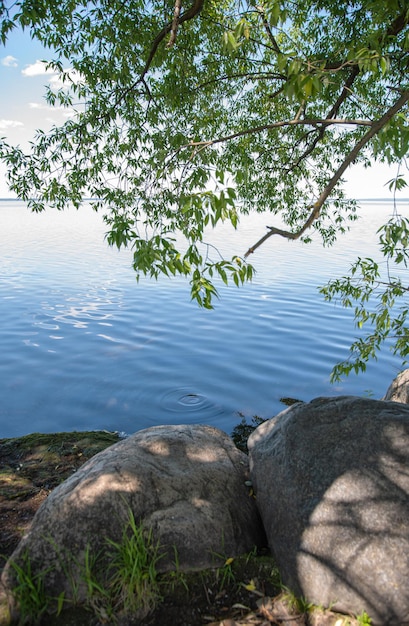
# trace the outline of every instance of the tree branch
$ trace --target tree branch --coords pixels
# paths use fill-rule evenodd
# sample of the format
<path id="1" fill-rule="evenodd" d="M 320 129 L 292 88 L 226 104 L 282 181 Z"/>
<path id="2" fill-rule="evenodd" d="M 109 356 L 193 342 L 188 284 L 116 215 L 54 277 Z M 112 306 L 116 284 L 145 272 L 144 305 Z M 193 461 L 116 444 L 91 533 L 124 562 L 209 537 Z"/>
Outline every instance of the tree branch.
<path id="1" fill-rule="evenodd" d="M 164 27 L 155 38 L 153 42 L 149 53 L 148 58 L 142 71 L 136 80 L 128 87 L 122 91 L 116 99 L 115 103 L 115 107 L 119 105 L 120 101 L 136 88 L 141 83 L 147 88 L 145 77 L 149 70 L 151 64 L 159 46 L 159 45 L 170 31 L 171 33 L 173 28 L 177 27 L 174 33 L 176 39 L 177 30 L 180 24 L 193 18 L 200 13 L 204 5 L 205 0 L 195 0 L 192 6 L 180 16 L 176 17 L 177 7 L 181 8 L 181 0 L 175 0 L 174 19 Z M 169 45 L 172 40 L 172 33 L 167 47 L 171 47 Z M 173 45 L 174 41 L 170 44 Z"/>
<path id="2" fill-rule="evenodd" d="M 143 70 L 142 71 L 137 82 L 141 82 L 144 78 L 150 67 L 159 45 L 170 31 L 171 33 L 175 20 L 175 14 L 173 20 L 162 29 L 153 41 L 149 55 Z M 186 21 L 190 20 L 200 13 L 204 5 L 205 0 L 194 0 L 193 5 L 186 11 L 182 15 L 177 17 L 177 26 Z M 175 12 L 176 14 L 176 7 L 179 3 L 178 0 L 175 0 Z"/>
<path id="3" fill-rule="evenodd" d="M 334 119 L 336 118 L 328 119 L 313 118 L 297 119 L 297 117 L 292 120 L 285 120 L 248 129 L 229 135 L 206 141 L 189 142 L 188 146 L 202 146 L 206 147 L 225 142 L 244 136 L 261 132 L 265 130 L 271 130 L 288 126 L 293 126 L 300 125 L 318 127 L 334 125 L 372 126 L 372 121 L 361 119 Z"/>
<path id="4" fill-rule="evenodd" d="M 382 117 L 372 123 L 371 127 L 365 135 L 358 141 L 342 163 L 320 195 L 317 201 L 309 206 L 312 210 L 308 218 L 300 229 L 294 232 L 284 230 L 273 227 L 268 227 L 269 232 L 260 239 L 255 245 L 248 249 L 244 256 L 247 257 L 265 242 L 269 238 L 273 235 L 278 235 L 291 240 L 295 240 L 301 237 L 305 231 L 309 228 L 318 217 L 325 202 L 340 179 L 348 167 L 356 158 L 365 146 L 390 120 L 409 100 L 409 90 L 405 90 L 392 107 L 390 107 Z"/>
<path id="5" fill-rule="evenodd" d="M 274 50 L 277 54 L 281 54 L 281 51 L 274 36 L 269 24 L 265 15 L 265 13 L 262 7 L 257 7 L 257 11 L 261 17 L 263 24 L 264 27 L 267 33 L 269 39 L 272 44 Z"/>
<path id="6" fill-rule="evenodd" d="M 176 40 L 179 23 L 181 7 L 181 0 L 175 0 L 174 15 L 171 27 L 171 35 L 166 47 L 168 48 L 172 47 Z"/>
<path id="7" fill-rule="evenodd" d="M 252 73 L 238 73 L 226 74 L 217 78 L 209 80 L 205 82 L 199 84 L 196 89 L 199 90 L 207 86 L 224 81 L 229 81 L 234 79 L 259 80 L 264 81 L 268 79 L 275 80 L 285 81 L 287 77 L 283 74 L 270 72 L 254 72 Z"/>
<path id="8" fill-rule="evenodd" d="M 396 36 L 409 24 L 409 16 L 406 8 L 402 13 L 397 16 L 389 25 L 385 31 L 377 39 L 380 44 L 387 38 Z M 339 71 L 348 67 L 357 68 L 358 64 L 356 60 L 345 61 L 339 60 L 327 61 L 329 60 L 315 60 L 314 62 L 319 70 L 324 72 L 328 71 L 332 72 Z M 321 67 L 322 63 L 324 67 Z"/>
<path id="9" fill-rule="evenodd" d="M 359 67 L 354 66 L 343 86 L 342 92 L 327 115 L 327 118 L 332 118 L 337 115 L 342 104 L 351 93 L 351 89 L 352 85 L 359 73 Z M 322 126 L 310 144 L 287 171 L 287 172 L 296 167 L 312 153 L 317 145 L 323 138 L 327 127 Z M 303 136 L 306 139 L 307 134 Z"/>

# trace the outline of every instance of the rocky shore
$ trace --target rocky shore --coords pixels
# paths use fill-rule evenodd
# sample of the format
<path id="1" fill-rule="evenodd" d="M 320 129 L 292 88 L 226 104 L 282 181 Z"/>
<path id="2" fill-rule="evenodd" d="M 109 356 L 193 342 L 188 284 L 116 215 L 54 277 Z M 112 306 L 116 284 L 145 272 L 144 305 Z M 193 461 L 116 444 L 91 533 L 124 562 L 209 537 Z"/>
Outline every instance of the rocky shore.
<path id="1" fill-rule="evenodd" d="M 249 456 L 238 450 L 226 434 L 209 426 L 168 426 L 146 429 L 120 442 L 116 433 L 65 433 L 0 440 L 0 498 L 2 567 L 12 554 L 1 578 L 13 612 L 21 617 L 21 601 L 16 603 L 16 568 L 9 563 L 22 565 L 29 554 L 31 576 L 40 579 L 50 598 L 62 597 L 63 612 L 55 619 L 51 603 L 43 624 L 146 624 L 181 625 L 200 624 L 233 626 L 237 624 L 405 624 L 408 611 L 405 589 L 408 571 L 408 480 L 409 408 L 403 404 L 406 374 L 395 380 L 384 401 L 347 397 L 316 399 L 309 403 L 298 403 L 258 427 L 249 438 Z M 151 529 L 161 553 L 156 563 L 157 597 L 145 614 L 126 611 L 122 605 L 111 618 L 95 608 L 102 597 L 93 596 L 92 608 L 80 564 L 85 554 L 108 554 L 99 571 L 109 571 L 108 543 L 113 546 L 122 532 L 130 511 L 133 519 Z M 10 624 L 4 592 L 0 612 L 0 624 Z"/>

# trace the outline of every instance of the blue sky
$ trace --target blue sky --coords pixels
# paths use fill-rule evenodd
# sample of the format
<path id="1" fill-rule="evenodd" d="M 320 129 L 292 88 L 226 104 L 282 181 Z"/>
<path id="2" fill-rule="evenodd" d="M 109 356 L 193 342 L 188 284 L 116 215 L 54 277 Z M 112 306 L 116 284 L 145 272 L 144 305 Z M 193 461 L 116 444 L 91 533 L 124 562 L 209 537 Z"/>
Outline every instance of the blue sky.
<path id="1" fill-rule="evenodd" d="M 15 30 L 11 33 L 6 46 L 0 48 L 0 83 L 1 87 L 0 108 L 0 136 L 5 137 L 9 143 L 27 147 L 28 142 L 32 140 L 37 129 L 48 130 L 53 124 L 59 124 L 66 120 L 70 113 L 66 109 L 49 107 L 44 100 L 45 86 L 50 85 L 59 85 L 56 74 L 46 68 L 44 61 L 51 60 L 51 52 L 43 48 L 39 42 L 31 40 L 27 33 Z M 0 163 L 0 199 L 14 196 L 8 189 L 5 177 L 5 167 Z"/>
<path id="2" fill-rule="evenodd" d="M 70 113 L 65 109 L 53 109 L 46 105 L 44 98 L 45 86 L 58 80 L 56 75 L 46 69 L 40 61 L 50 59 L 50 51 L 45 50 L 38 42 L 31 40 L 27 33 L 13 30 L 5 48 L 0 46 L 0 83 L 1 87 L 0 108 L 0 136 L 5 136 L 10 143 L 25 147 L 35 134 L 36 129 L 46 130 L 54 124 L 62 123 Z M 351 197 L 362 198 L 390 198 L 390 193 L 385 185 L 396 173 L 396 168 L 391 169 L 386 166 L 377 164 L 373 167 L 366 170 L 359 166 L 352 167 L 347 174 L 347 192 Z M 5 175 L 5 167 L 0 164 L 0 198 L 12 197 L 12 193 L 8 190 Z"/>
<path id="3" fill-rule="evenodd" d="M 0 100 L 0 131 L 3 136 L 5 135 L 13 142 L 24 144 L 31 138 L 35 129 L 47 122 L 47 116 L 51 116 L 51 111 L 46 110 L 43 98 L 44 86 L 53 78 L 52 74 L 46 72 L 45 65 L 37 62 L 46 58 L 49 54 L 40 44 L 30 39 L 27 34 L 14 30 L 6 47 L 0 49 L 0 83 L 2 87 L 2 96 Z"/>

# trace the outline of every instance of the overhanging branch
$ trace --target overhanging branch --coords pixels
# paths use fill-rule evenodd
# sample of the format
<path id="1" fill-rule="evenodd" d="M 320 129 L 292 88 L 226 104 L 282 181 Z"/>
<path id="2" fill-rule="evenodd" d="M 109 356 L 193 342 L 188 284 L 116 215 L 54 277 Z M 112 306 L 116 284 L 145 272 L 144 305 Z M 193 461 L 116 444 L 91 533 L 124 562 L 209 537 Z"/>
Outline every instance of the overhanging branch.
<path id="1" fill-rule="evenodd" d="M 405 90 L 392 107 L 390 107 L 382 117 L 372 123 L 371 127 L 368 131 L 355 145 L 344 160 L 316 201 L 310 208 L 312 209 L 308 218 L 300 229 L 294 232 L 288 231 L 273 227 L 269 227 L 269 232 L 264 235 L 256 244 L 248 249 L 244 256 L 247 257 L 251 254 L 267 240 L 274 235 L 278 235 L 291 240 L 299 239 L 303 234 L 313 223 L 319 216 L 322 208 L 325 202 L 349 166 L 354 161 L 365 146 L 392 118 L 409 100 L 409 90 Z"/>
<path id="2" fill-rule="evenodd" d="M 265 124 L 260 126 L 254 127 L 211 140 L 193 141 L 186 145 L 190 147 L 205 147 L 227 142 L 237 138 L 252 134 L 256 134 L 267 130 L 271 130 L 288 126 L 310 126 L 318 128 L 336 125 L 373 126 L 371 120 L 357 119 L 315 118 L 306 118 L 300 119 L 297 117 L 291 120 L 285 120 L 269 124 Z"/>

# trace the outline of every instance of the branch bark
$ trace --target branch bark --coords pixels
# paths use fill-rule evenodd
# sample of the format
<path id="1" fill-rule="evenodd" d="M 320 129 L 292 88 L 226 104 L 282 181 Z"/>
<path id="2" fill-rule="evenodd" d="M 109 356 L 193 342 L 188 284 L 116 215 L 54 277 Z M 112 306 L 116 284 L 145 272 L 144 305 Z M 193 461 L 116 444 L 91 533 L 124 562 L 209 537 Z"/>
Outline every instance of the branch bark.
<path id="1" fill-rule="evenodd" d="M 119 102 L 135 89 L 140 84 L 142 84 L 146 90 L 147 88 L 145 77 L 148 72 L 158 48 L 161 43 L 170 31 L 171 35 L 167 48 L 174 43 L 179 25 L 184 22 L 192 19 L 202 11 L 205 1 L 206 0 L 194 0 L 193 5 L 180 16 L 181 0 L 175 0 L 174 16 L 173 17 L 172 22 L 168 23 L 158 34 L 153 41 L 151 47 L 147 60 L 144 67 L 135 82 L 121 92 L 117 98 L 115 104 L 115 108 L 119 103 Z"/>
<path id="2" fill-rule="evenodd" d="M 175 0 L 174 14 L 172 23 L 171 28 L 171 35 L 166 47 L 168 48 L 172 47 L 176 40 L 180 17 L 180 13 L 182 4 L 181 0 Z"/>
<path id="3" fill-rule="evenodd" d="M 254 127 L 215 139 L 206 141 L 190 142 L 187 146 L 192 147 L 202 146 L 205 147 L 215 145 L 215 144 L 227 142 L 237 138 L 251 134 L 256 134 L 265 130 L 271 130 L 288 126 L 295 126 L 300 125 L 318 127 L 326 127 L 332 125 L 372 126 L 372 121 L 361 119 L 341 119 L 333 118 L 329 119 L 313 118 L 298 119 L 297 117 L 291 120 L 286 120 Z"/>
<path id="4" fill-rule="evenodd" d="M 256 242 L 256 244 L 248 249 L 244 256 L 246 258 L 251 254 L 267 240 L 274 235 L 278 235 L 291 240 L 299 239 L 303 234 L 314 222 L 319 216 L 322 208 L 325 202 L 340 179 L 349 166 L 354 161 L 365 146 L 392 118 L 409 100 L 409 90 L 404 90 L 393 106 L 388 109 L 382 117 L 372 123 L 371 127 L 357 143 L 349 153 L 324 189 L 315 203 L 310 207 L 312 210 L 308 218 L 300 229 L 294 232 L 280 229 L 273 227 L 268 227 L 269 232 Z"/>
<path id="5" fill-rule="evenodd" d="M 269 24 L 264 11 L 261 7 L 258 7 L 257 10 L 262 19 L 263 25 L 265 29 L 269 39 L 272 44 L 274 50 L 277 54 L 281 54 L 281 51 L 275 38 Z"/>
<path id="6" fill-rule="evenodd" d="M 149 55 L 143 70 L 142 71 L 137 82 L 142 82 L 148 71 L 155 55 L 159 45 L 167 35 L 171 31 L 175 21 L 176 6 L 179 4 L 177 0 L 175 2 L 175 11 L 173 20 L 161 30 L 153 41 Z M 205 0 L 195 0 L 190 8 L 183 13 L 182 15 L 177 17 L 177 26 L 184 22 L 192 19 L 202 11 Z"/>

